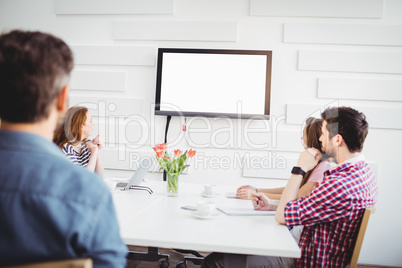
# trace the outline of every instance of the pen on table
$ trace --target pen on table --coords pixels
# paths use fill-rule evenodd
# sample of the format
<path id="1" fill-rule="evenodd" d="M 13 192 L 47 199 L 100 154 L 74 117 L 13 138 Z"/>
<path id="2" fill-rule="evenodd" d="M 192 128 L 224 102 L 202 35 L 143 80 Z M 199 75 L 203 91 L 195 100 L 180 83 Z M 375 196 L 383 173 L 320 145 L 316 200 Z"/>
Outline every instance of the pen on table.
<path id="1" fill-rule="evenodd" d="M 258 206 L 259 205 L 258 196 L 257 198 L 256 205 Z M 256 189 L 256 193 L 258 193 L 258 189 Z"/>

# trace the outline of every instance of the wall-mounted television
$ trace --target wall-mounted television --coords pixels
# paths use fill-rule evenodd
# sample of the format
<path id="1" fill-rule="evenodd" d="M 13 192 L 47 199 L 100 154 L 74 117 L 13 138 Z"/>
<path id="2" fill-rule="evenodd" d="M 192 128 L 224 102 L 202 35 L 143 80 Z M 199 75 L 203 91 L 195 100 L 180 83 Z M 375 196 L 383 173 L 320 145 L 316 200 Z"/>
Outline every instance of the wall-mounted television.
<path id="1" fill-rule="evenodd" d="M 155 115 L 164 115 L 190 117 L 196 116 L 209 117 L 224 117 L 244 119 L 269 119 L 270 109 L 271 74 L 272 51 L 254 50 L 198 49 L 168 48 L 159 48 L 158 53 L 155 110 Z"/>

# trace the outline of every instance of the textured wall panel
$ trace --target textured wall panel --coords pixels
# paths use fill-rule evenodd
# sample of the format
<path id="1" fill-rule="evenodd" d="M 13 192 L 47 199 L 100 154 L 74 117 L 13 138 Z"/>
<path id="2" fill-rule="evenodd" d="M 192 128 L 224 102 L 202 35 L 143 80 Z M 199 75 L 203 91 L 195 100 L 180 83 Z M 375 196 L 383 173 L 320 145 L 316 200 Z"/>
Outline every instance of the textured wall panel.
<path id="1" fill-rule="evenodd" d="M 210 132 L 205 132 L 189 129 L 187 136 L 187 142 L 188 146 L 196 149 L 209 148 L 235 149 L 281 151 L 298 152 L 302 150 L 301 140 L 302 132 L 300 127 L 300 131 L 269 131 L 271 130 L 263 131 L 254 131 L 250 129 L 250 133 L 242 133 L 240 139 L 238 135 L 233 136 L 223 130 L 215 129 Z M 237 127 L 233 132 L 238 132 Z"/>
<path id="2" fill-rule="evenodd" d="M 402 120 L 399 119 L 402 118 L 402 108 L 373 107 L 353 106 L 356 110 L 364 113 L 371 128 L 396 129 L 402 129 Z M 307 117 L 311 116 L 320 117 L 320 112 L 325 109 L 323 106 L 310 104 L 287 104 L 287 124 L 302 124 Z M 341 102 L 339 106 L 342 106 Z"/>
<path id="3" fill-rule="evenodd" d="M 311 116 L 316 117 L 321 117 L 321 112 L 326 108 L 320 105 L 307 104 L 309 105 L 303 104 L 287 104 L 286 107 L 286 123 L 289 124 L 303 124 L 306 119 Z"/>
<path id="4" fill-rule="evenodd" d="M 402 53 L 392 53 L 370 52 L 335 51 L 299 51 L 299 62 L 298 66 L 299 70 L 331 71 L 346 72 L 356 72 L 379 73 L 389 73 L 402 74 Z"/>
<path id="5" fill-rule="evenodd" d="M 157 162 L 154 156 L 152 149 L 147 150 L 147 151 L 135 149 L 130 148 L 125 145 L 120 144 L 114 148 L 108 147 L 111 145 L 106 144 L 106 147 L 100 150 L 103 164 L 105 169 L 111 168 L 109 169 L 130 170 L 136 170 L 141 160 L 145 157 L 150 158 L 152 162 L 151 169 L 150 167 L 150 172 L 154 172 L 158 171 L 159 167 Z"/>
<path id="6" fill-rule="evenodd" d="M 285 122 L 287 117 L 283 116 L 271 116 L 270 120 L 241 120 L 226 118 L 190 118 L 186 123 L 188 131 L 186 133 L 186 140 L 189 147 L 200 149 L 206 148 L 229 149 L 262 150 L 285 151 L 301 151 L 301 147 L 300 138 L 302 134 L 301 127 L 299 131 L 295 130 L 291 131 L 281 129 L 277 127 Z M 173 133 L 174 129 L 180 129 L 181 125 L 184 121 L 177 125 L 175 120 L 169 129 L 171 137 L 178 136 Z"/>
<path id="7" fill-rule="evenodd" d="M 250 0 L 250 15 L 261 16 L 273 16 L 318 17 L 358 18 L 381 18 L 383 15 L 383 0 L 339 0 L 335 1 L 331 0 Z"/>
<path id="8" fill-rule="evenodd" d="M 112 91 L 125 91 L 125 73 L 121 72 L 111 72 L 89 71 L 73 71 L 71 76 L 70 87 L 73 90 L 89 90 Z"/>
<path id="9" fill-rule="evenodd" d="M 69 101 L 69 107 L 77 105 L 84 106 L 89 109 L 92 116 L 100 117 L 111 116 L 116 118 L 120 117 L 125 118 L 129 121 L 129 116 L 135 117 L 141 115 L 143 110 L 143 100 L 139 99 L 121 98 L 93 97 L 70 96 Z"/>
<path id="10" fill-rule="evenodd" d="M 318 83 L 318 98 L 345 99 L 368 100 L 387 101 L 402 101 L 402 80 L 393 80 L 361 79 L 352 79 L 330 78 L 319 78 Z"/>
<path id="11" fill-rule="evenodd" d="M 106 117 L 94 117 L 93 120 L 95 124 L 94 127 L 94 133 L 100 134 L 106 143 L 111 147 L 116 147 L 116 149 L 119 144 L 123 144 L 127 146 L 132 149 L 138 149 L 144 146 L 150 149 L 150 139 L 151 133 L 150 133 L 153 129 L 148 122 L 139 118 L 135 120 L 127 120 L 116 118 L 110 120 Z"/>
<path id="12" fill-rule="evenodd" d="M 284 164 L 277 162 L 274 166 L 268 165 L 267 166 L 255 167 L 247 166 L 243 167 L 243 174 L 242 172 L 243 177 L 267 178 L 280 179 L 289 179 L 291 174 L 290 172 L 293 166 L 296 166 L 297 162 L 297 159 L 293 158 L 286 158 Z"/>
<path id="13" fill-rule="evenodd" d="M 126 40 L 164 40 L 197 41 L 237 41 L 237 22 L 212 22 L 204 21 L 206 22 L 176 21 L 155 21 L 151 22 L 147 21 L 114 21 L 112 32 L 113 39 Z"/>
<path id="14" fill-rule="evenodd" d="M 291 23 L 289 24 L 285 24 L 284 29 L 284 42 L 293 43 L 307 43 L 330 44 L 347 44 L 370 45 L 401 46 L 402 44 L 402 26 L 367 25 L 347 24 L 312 24 L 314 23 L 302 24 Z"/>
<path id="15" fill-rule="evenodd" d="M 285 168 L 282 168 L 282 165 L 278 165 L 278 167 L 276 168 L 268 167 L 270 166 L 255 168 L 257 167 L 249 167 L 245 166 L 243 169 L 243 177 L 268 178 L 266 179 L 289 179 L 291 175 L 291 170 L 293 166 L 296 166 L 297 162 L 297 158 L 286 158 L 286 163 Z M 369 166 L 372 168 L 374 175 L 377 179 L 378 181 L 378 163 L 368 162 Z"/>
<path id="16" fill-rule="evenodd" d="M 83 1 L 79 0 L 56 0 L 56 14 L 173 14 L 174 0 L 87 0 Z"/>
<path id="17" fill-rule="evenodd" d="M 72 48 L 74 55 L 75 64 L 79 64 L 102 65 L 148 65 L 152 66 L 155 65 L 156 49 L 152 47 L 140 47 L 118 46 L 72 46 Z"/>

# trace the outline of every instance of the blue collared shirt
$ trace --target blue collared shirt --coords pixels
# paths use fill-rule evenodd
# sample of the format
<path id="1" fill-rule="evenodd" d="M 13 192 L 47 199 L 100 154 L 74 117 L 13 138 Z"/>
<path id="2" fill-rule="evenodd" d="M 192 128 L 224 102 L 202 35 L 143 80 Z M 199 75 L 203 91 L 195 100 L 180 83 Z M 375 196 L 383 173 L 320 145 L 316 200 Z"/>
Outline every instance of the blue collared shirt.
<path id="1" fill-rule="evenodd" d="M 72 164 L 55 144 L 37 135 L 21 132 L 0 130 L 0 266 L 76 258 L 92 258 L 95 267 L 124 267 L 126 262 L 127 249 L 120 236 L 120 232 L 111 195 L 107 187 L 99 177 L 83 168 Z"/>

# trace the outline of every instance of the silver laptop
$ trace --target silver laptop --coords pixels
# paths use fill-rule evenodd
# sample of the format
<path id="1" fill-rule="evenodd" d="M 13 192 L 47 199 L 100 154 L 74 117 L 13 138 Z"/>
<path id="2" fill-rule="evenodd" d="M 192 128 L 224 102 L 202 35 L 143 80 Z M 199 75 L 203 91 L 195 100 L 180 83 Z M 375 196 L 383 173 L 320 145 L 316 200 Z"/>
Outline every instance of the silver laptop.
<path id="1" fill-rule="evenodd" d="M 133 189 L 136 190 L 145 190 L 152 194 L 153 192 L 149 187 L 140 185 L 143 179 L 144 179 L 152 165 L 152 161 L 150 158 L 146 157 L 141 160 L 139 166 L 130 179 L 127 185 L 122 189 L 121 188 L 122 191 L 127 190 Z"/>

